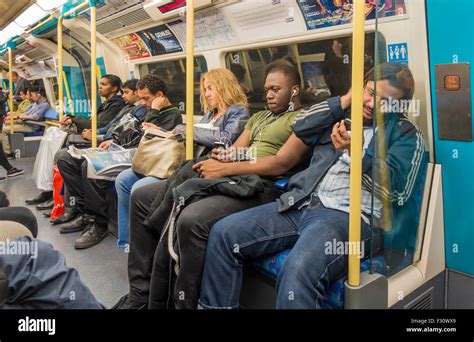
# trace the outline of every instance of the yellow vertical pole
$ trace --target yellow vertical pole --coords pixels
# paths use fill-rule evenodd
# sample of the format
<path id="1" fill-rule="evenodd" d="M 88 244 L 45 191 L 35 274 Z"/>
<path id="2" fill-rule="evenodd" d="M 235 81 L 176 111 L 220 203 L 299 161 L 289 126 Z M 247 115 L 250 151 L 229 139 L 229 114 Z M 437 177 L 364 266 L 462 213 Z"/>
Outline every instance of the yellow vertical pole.
<path id="1" fill-rule="evenodd" d="M 58 85 L 58 104 L 59 120 L 61 121 L 63 117 L 64 113 L 64 102 L 63 79 L 63 19 L 61 16 L 58 20 L 57 33 L 58 57 L 58 71 L 57 75 Z"/>
<path id="2" fill-rule="evenodd" d="M 194 112 L 194 0 L 187 0 L 186 15 L 186 159 L 188 160 L 193 159 L 193 153 L 194 139 L 193 134 Z"/>
<path id="3" fill-rule="evenodd" d="M 92 147 L 95 148 L 97 147 L 97 79 L 96 56 L 96 24 L 97 10 L 95 4 L 90 7 L 91 15 L 91 113 L 92 143 Z"/>
<path id="4" fill-rule="evenodd" d="M 360 246 L 361 213 L 362 159 L 363 129 L 363 97 L 364 91 L 363 87 L 364 75 L 365 23 L 365 0 L 354 0 L 353 31 L 352 83 L 352 103 L 351 118 L 352 122 L 351 145 L 350 186 L 350 206 L 349 229 L 349 242 L 350 246 Z M 348 284 L 351 286 L 359 286 L 360 282 L 360 253 L 353 248 L 349 256 L 349 265 Z"/>
<path id="5" fill-rule="evenodd" d="M 242 57 L 244 65 L 247 75 L 249 81 L 249 85 L 252 90 L 254 89 L 251 77 L 250 68 L 249 70 L 249 65 L 247 57 L 245 50 L 243 53 L 242 51 Z"/>
<path id="6" fill-rule="evenodd" d="M 66 72 L 64 71 L 63 70 L 62 75 L 63 81 L 66 92 L 67 97 L 69 106 L 70 108 L 70 112 L 72 116 L 75 116 L 74 106 L 72 100 L 71 94 L 67 79 Z"/>
<path id="7" fill-rule="evenodd" d="M 14 113 L 13 112 L 13 83 L 12 79 L 13 75 L 13 69 L 12 50 L 9 46 L 8 48 L 9 58 L 9 104 L 10 112 Z M 10 134 L 14 134 L 14 124 L 13 115 L 10 115 Z"/>
<path id="8" fill-rule="evenodd" d="M 298 50 L 298 46 L 295 44 L 291 47 L 293 47 L 294 54 L 296 58 L 297 62 L 298 71 L 299 71 L 301 78 L 301 83 L 300 85 L 301 89 L 304 89 L 304 74 L 302 68 L 301 56 L 300 55 Z"/>

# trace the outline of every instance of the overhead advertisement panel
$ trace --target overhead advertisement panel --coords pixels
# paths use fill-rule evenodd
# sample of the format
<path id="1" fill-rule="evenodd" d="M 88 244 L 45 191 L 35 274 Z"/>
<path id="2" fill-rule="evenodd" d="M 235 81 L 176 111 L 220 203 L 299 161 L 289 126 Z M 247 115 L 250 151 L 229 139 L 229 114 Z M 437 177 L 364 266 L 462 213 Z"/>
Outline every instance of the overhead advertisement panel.
<path id="1" fill-rule="evenodd" d="M 352 0 L 297 0 L 298 5 L 303 15 L 308 30 L 334 26 L 351 23 L 353 15 L 353 7 Z M 375 19 L 376 15 L 376 2 L 379 2 L 378 14 L 379 18 L 390 17 L 406 14 L 406 9 L 405 0 L 366 0 L 366 20 Z"/>
<path id="2" fill-rule="evenodd" d="M 171 31 L 167 25 L 160 25 L 158 26 L 142 30 L 138 32 L 125 35 L 114 39 L 114 42 L 124 51 L 125 51 L 129 59 L 132 60 L 156 56 L 183 51 L 183 50 L 176 37 Z"/>

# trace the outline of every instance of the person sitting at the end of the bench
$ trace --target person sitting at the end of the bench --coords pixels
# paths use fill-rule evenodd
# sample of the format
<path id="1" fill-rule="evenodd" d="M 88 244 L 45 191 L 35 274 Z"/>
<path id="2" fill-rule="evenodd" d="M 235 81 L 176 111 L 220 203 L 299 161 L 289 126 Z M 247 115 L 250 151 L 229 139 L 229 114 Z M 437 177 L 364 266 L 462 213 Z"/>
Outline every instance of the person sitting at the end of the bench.
<path id="1" fill-rule="evenodd" d="M 39 87 L 32 87 L 30 90 L 30 94 L 33 104 L 27 108 L 25 112 L 16 116 L 16 120 L 13 124 L 13 130 L 17 133 L 30 133 L 36 131 L 41 128 L 33 123 L 28 123 L 25 121 L 44 121 L 44 115 L 50 107 L 47 99 L 44 94 L 44 89 Z M 3 131 L 2 140 L 5 153 L 10 154 L 10 147 L 7 135 L 10 130 L 10 121 L 8 116 L 3 127 Z"/>

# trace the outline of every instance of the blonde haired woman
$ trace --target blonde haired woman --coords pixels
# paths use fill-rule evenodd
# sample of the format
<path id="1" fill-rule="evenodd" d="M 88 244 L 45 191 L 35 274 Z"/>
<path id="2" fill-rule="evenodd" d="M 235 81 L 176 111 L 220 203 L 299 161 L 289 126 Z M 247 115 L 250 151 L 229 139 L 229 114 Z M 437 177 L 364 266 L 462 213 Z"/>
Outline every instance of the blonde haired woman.
<path id="1" fill-rule="evenodd" d="M 242 132 L 249 117 L 247 98 L 239 83 L 232 72 L 226 69 L 215 69 L 201 75 L 200 83 L 200 95 L 201 107 L 205 114 L 199 124 L 193 126 L 195 143 L 205 149 L 210 150 L 216 146 L 216 141 L 230 147 Z M 159 179 L 145 176 L 135 173 L 132 169 L 128 169 L 119 174 L 115 183 L 118 199 L 118 231 L 119 239 L 116 247 L 126 248 L 129 240 L 129 207 L 131 194 L 138 188 L 161 180 Z M 181 133 L 184 137 L 186 130 L 186 125 L 179 125 L 175 128 L 174 133 Z"/>
<path id="2" fill-rule="evenodd" d="M 194 126 L 194 140 L 197 144 L 210 148 L 215 147 L 215 142 L 220 142 L 228 146 L 232 145 L 242 132 L 249 117 L 247 98 L 243 90 L 235 76 L 232 72 L 226 69 L 214 69 L 206 73 L 202 74 L 200 81 L 200 100 L 202 109 L 205 114 L 199 124 Z M 175 132 L 185 134 L 185 125 L 179 125 L 175 128 Z"/>

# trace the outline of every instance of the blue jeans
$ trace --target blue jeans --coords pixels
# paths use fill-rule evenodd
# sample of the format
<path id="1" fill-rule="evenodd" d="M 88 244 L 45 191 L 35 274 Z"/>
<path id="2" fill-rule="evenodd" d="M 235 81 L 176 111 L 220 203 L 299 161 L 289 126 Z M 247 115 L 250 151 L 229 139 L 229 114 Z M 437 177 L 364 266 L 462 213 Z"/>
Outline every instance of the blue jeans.
<path id="1" fill-rule="evenodd" d="M 118 237 L 117 248 L 127 248 L 129 241 L 129 218 L 130 198 L 132 193 L 138 188 L 143 186 L 161 181 L 160 179 L 153 177 L 146 177 L 140 174 L 136 173 L 131 168 L 121 172 L 116 179 L 115 184 L 118 200 Z"/>
<path id="2" fill-rule="evenodd" d="M 275 202 L 257 207 L 226 217 L 215 224 L 211 231 L 207 248 L 199 305 L 203 308 L 238 308 L 242 281 L 243 262 L 275 254 L 292 247 L 291 252 L 285 261 L 277 279 L 276 290 L 277 294 L 276 309 L 319 309 L 330 284 L 342 276 L 347 270 L 347 254 L 335 248 L 335 243 L 348 241 L 349 214 L 341 211 L 325 208 L 317 197 L 313 199 L 310 205 L 301 210 L 295 210 L 279 213 Z M 366 256 L 369 250 L 371 231 L 368 225 L 361 219 L 361 238 Z M 377 237 L 374 241 L 382 241 Z"/>

